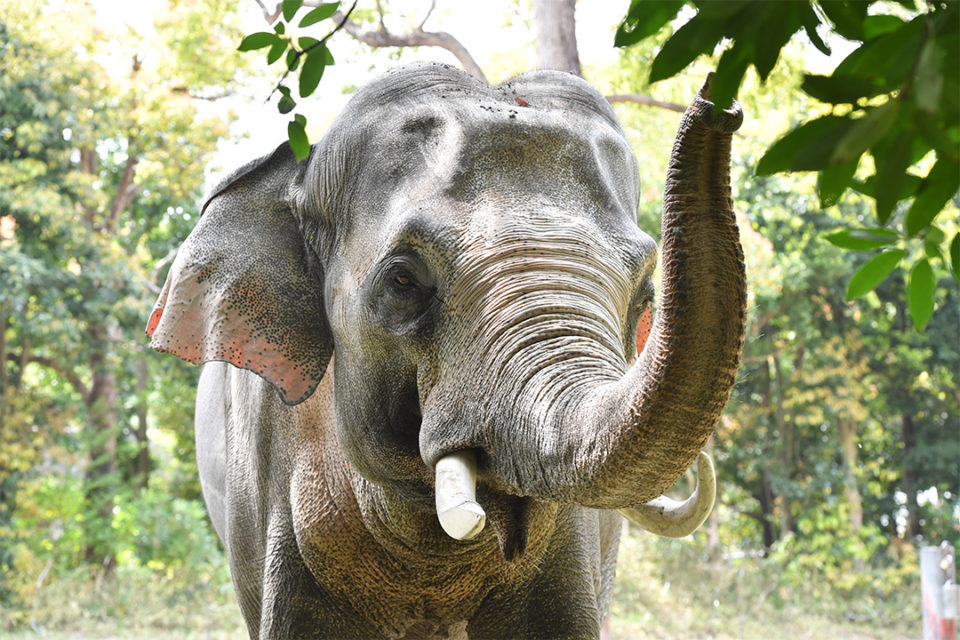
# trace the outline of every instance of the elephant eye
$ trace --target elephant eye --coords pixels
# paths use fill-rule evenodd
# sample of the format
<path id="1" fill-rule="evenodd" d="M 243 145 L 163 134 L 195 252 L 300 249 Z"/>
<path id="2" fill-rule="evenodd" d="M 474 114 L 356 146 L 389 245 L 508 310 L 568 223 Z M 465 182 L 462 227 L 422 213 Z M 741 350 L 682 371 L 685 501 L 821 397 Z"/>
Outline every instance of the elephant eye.
<path id="1" fill-rule="evenodd" d="M 413 286 L 413 282 L 412 278 L 408 275 L 403 273 L 395 273 L 393 276 L 393 280 L 394 284 L 400 288 L 405 289 L 409 288 Z"/>

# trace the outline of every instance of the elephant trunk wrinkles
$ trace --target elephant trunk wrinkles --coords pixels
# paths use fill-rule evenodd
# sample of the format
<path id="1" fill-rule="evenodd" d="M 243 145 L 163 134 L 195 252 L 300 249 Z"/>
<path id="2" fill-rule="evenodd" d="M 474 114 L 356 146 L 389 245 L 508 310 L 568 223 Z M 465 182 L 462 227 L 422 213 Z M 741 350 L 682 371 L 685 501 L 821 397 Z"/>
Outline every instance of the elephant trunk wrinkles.
<path id="1" fill-rule="evenodd" d="M 575 404 L 571 402 L 548 430 L 556 434 L 554 449 L 546 454 L 552 460 L 573 456 L 575 464 L 537 475 L 521 490 L 525 494 L 573 502 L 596 508 L 622 508 L 648 501 L 671 487 L 695 458 L 711 434 L 733 388 L 743 343 L 746 299 L 745 268 L 730 195 L 729 170 L 731 136 L 743 120 L 739 105 L 717 114 L 709 100 L 709 79 L 684 115 L 672 153 L 665 192 L 662 231 L 662 288 L 653 330 L 642 354 L 624 377 L 612 384 L 599 384 Z"/>

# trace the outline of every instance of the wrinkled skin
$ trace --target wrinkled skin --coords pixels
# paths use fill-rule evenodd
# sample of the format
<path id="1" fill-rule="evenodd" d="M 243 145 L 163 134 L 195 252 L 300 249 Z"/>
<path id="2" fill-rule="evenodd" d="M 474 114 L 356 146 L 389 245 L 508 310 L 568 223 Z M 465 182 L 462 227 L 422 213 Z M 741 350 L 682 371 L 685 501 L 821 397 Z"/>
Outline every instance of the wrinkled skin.
<path id="1" fill-rule="evenodd" d="M 702 97 L 687 112 L 669 172 L 664 213 L 663 290 L 649 341 L 637 356 L 636 329 L 652 298 L 656 245 L 634 222 L 639 188 L 635 159 L 606 101 L 576 76 L 539 71 L 492 88 L 443 65 L 419 65 L 390 72 L 358 93 L 306 162 L 296 163 L 285 146 L 223 180 L 179 254 L 148 327 L 154 347 L 205 365 L 199 385 L 196 420 L 198 460 L 207 508 L 227 551 L 240 604 L 252 638 L 597 637 L 610 600 L 621 520 L 615 510 L 638 506 L 668 489 L 698 454 L 730 393 L 742 344 L 744 292 L 742 258 L 730 207 L 727 171 L 730 133 L 739 123 L 739 113 L 714 114 Z M 440 529 L 433 506 L 433 467 L 441 457 L 464 449 L 476 453 L 479 477 L 477 500 L 487 512 L 488 526 L 473 540 L 453 540 Z"/>

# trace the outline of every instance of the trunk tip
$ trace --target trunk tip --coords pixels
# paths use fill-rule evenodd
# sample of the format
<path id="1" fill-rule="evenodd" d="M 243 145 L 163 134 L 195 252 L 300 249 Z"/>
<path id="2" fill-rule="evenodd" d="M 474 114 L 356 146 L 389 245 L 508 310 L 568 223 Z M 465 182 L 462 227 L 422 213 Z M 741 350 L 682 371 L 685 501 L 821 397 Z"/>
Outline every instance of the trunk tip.
<path id="1" fill-rule="evenodd" d="M 711 91 L 714 72 L 708 72 L 703 85 L 698 92 L 693 104 L 688 108 L 687 113 L 692 115 L 710 129 L 726 133 L 732 133 L 739 129 L 743 120 L 743 113 L 741 105 L 734 99 L 727 109 L 719 109 L 712 101 Z"/>

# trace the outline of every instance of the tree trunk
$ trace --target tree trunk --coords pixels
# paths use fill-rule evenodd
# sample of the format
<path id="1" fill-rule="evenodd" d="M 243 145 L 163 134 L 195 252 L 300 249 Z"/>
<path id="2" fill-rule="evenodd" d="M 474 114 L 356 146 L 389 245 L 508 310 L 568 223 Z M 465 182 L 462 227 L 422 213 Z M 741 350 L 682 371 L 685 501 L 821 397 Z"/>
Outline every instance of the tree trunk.
<path id="1" fill-rule="evenodd" d="M 110 542 L 110 529 L 113 517 L 114 498 L 116 494 L 116 454 L 119 392 L 113 368 L 111 342 L 107 328 L 100 326 L 91 326 L 90 331 L 93 350 L 89 358 L 92 384 L 86 399 L 88 418 L 90 463 L 85 475 L 84 489 L 86 506 L 89 519 L 85 520 L 85 557 L 88 562 L 100 564 L 108 573 L 116 565 L 116 558 Z"/>
<path id="2" fill-rule="evenodd" d="M 760 494 L 758 498 L 760 508 L 764 553 L 765 557 L 777 539 L 775 523 L 774 504 L 775 498 L 770 479 L 770 475 L 768 469 L 763 469 L 760 473 Z"/>
<path id="3" fill-rule="evenodd" d="M 913 452 L 916 446 L 916 429 L 912 414 L 903 413 L 901 417 L 902 425 L 903 459 L 903 484 L 906 495 L 907 521 L 907 528 L 905 533 L 907 537 L 915 537 L 921 535 L 922 531 L 920 520 L 919 506 L 917 502 L 918 478 L 918 473 L 913 460 Z"/>
<path id="4" fill-rule="evenodd" d="M 849 519 L 852 535 L 858 535 L 859 531 L 863 524 L 863 511 L 862 498 L 858 489 L 856 476 L 857 454 L 856 423 L 852 420 L 839 420 L 838 424 L 840 441 L 845 471 L 845 493 L 851 510 Z"/>
<path id="5" fill-rule="evenodd" d="M 3 428 L 7 411 L 7 406 L 8 380 L 7 376 L 6 353 L 7 349 L 6 340 L 6 331 L 8 322 L 7 309 L 6 305 L 0 305 L 0 433 L 2 433 Z"/>
<path id="6" fill-rule="evenodd" d="M 571 72 L 582 76 L 578 53 L 575 30 L 575 8 L 576 0 L 534 0 L 534 10 L 536 41 L 539 69 L 554 69 Z"/>
<path id="7" fill-rule="evenodd" d="M 783 443 L 783 477 L 788 480 L 794 478 L 794 451 L 795 447 L 794 440 L 794 429 L 792 421 L 786 418 L 784 406 L 785 388 L 782 370 L 779 359 L 775 356 L 771 356 L 774 373 L 774 379 L 776 396 L 775 413 L 778 434 Z M 786 535 L 796 529 L 792 514 L 791 501 L 788 496 L 784 496 L 782 503 L 782 528 L 781 535 Z"/>
<path id="8" fill-rule="evenodd" d="M 137 493 L 148 486 L 151 469 L 151 462 L 149 452 L 149 443 L 147 433 L 148 403 L 147 395 L 148 387 L 148 361 L 141 357 L 136 363 L 137 393 L 137 427 L 134 433 L 137 445 L 136 454 L 132 462 L 131 474 L 134 487 Z"/>
<path id="9" fill-rule="evenodd" d="M 840 419 L 838 423 L 839 436 L 844 465 L 844 486 L 845 496 L 850 510 L 849 515 L 850 534 L 854 537 L 859 537 L 863 522 L 863 504 L 862 497 L 859 491 L 856 474 L 857 462 L 857 426 L 856 421 Z M 858 572 L 863 570 L 863 562 L 862 558 L 855 558 L 853 568 Z"/>

